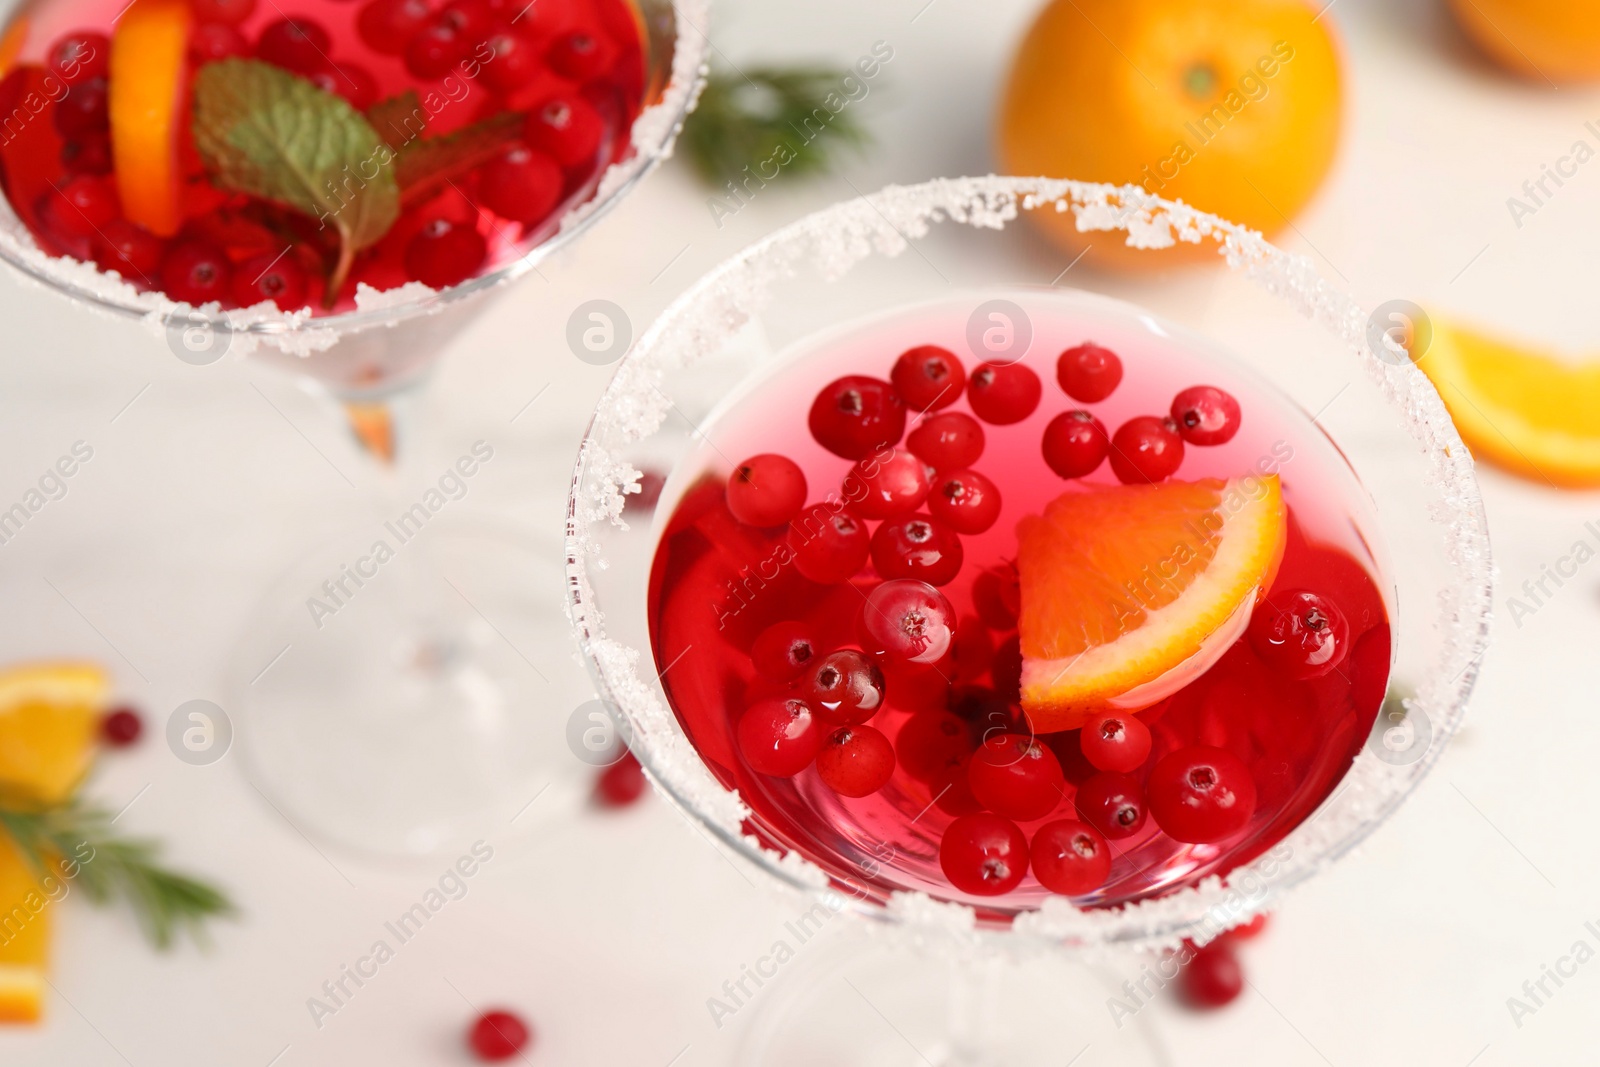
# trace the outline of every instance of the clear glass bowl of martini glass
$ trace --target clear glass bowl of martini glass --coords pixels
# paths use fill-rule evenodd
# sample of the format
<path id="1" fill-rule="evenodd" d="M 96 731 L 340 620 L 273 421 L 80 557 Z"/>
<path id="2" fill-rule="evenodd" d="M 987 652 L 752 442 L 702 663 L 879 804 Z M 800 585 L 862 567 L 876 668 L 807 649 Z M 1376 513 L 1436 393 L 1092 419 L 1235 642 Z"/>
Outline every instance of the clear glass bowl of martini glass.
<path id="1" fill-rule="evenodd" d="M 143 325 L 190 364 L 248 355 L 317 385 L 343 406 L 359 443 L 383 462 L 396 458 L 391 401 L 419 382 L 486 300 L 578 238 L 666 156 L 702 82 L 706 4 L 637 0 L 303 0 L 289 5 L 242 0 L 37 0 L 5 6 L 0 53 L 0 255 L 25 277 L 87 308 Z M 560 723 L 536 712 L 582 699 L 519 650 L 556 642 L 559 547 L 454 511 L 438 515 L 489 457 L 480 446 L 440 473 L 399 479 L 271 589 L 233 667 L 229 710 L 243 714 L 247 764 L 259 788 L 299 828 L 353 848 L 386 854 L 427 854 L 473 834 L 489 817 L 501 824 L 553 780 L 576 794 Z M 549 600 L 506 594 L 505 574 L 548 572 Z"/>
<path id="2" fill-rule="evenodd" d="M 1485 643 L 1491 563 L 1472 464 L 1432 388 L 1384 329 L 1308 264 L 1248 231 L 1137 189 L 993 176 L 891 188 L 808 216 L 724 263 L 677 300 L 624 359 L 598 409 L 575 470 L 569 525 L 569 612 L 604 699 L 654 782 L 721 847 L 797 897 L 792 939 L 707 1007 L 732 1016 L 794 955 L 811 977 L 763 995 L 741 1063 L 1065 1062 L 1091 1044 L 1098 1062 L 1162 1062 L 1142 1027 L 1123 1026 L 1143 1003 L 1083 963 L 1122 951 L 1177 949 L 1249 920 L 1374 831 L 1425 774 L 1460 720 Z M 1228 269 L 1145 284 L 1088 279 L 1036 238 L 1024 215 L 1070 211 L 1079 227 L 1156 255 L 1179 239 L 1213 247 Z M 642 468 L 670 471 L 651 519 L 623 515 L 623 504 Z M 874 946 L 910 942 L 956 955 L 953 968 L 910 965 Z M 803 947 L 833 914 L 873 919 L 831 927 L 832 954 Z"/>

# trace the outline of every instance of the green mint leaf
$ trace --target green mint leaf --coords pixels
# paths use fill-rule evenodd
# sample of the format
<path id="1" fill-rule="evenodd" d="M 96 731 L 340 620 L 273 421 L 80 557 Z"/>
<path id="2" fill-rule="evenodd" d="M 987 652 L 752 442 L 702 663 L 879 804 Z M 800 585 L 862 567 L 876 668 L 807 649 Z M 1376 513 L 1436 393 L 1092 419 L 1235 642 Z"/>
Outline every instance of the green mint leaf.
<path id="1" fill-rule="evenodd" d="M 412 200 L 488 161 L 520 138 L 525 116 L 514 112 L 504 112 L 442 136 L 413 140 L 397 151 L 395 168 L 397 181 L 406 200 Z"/>
<path id="2" fill-rule="evenodd" d="M 408 89 L 400 93 L 377 102 L 367 109 L 366 116 L 376 132 L 396 151 L 421 136 L 427 126 L 427 113 L 422 107 L 418 94 L 413 90 Z"/>
<path id="3" fill-rule="evenodd" d="M 214 183 L 221 188 L 251 195 L 291 208 L 334 228 L 340 236 L 339 256 L 327 287 L 330 304 L 342 287 L 356 253 L 380 240 L 398 218 L 401 198 L 392 165 L 396 154 L 366 119 L 341 97 L 323 90 L 307 80 L 257 60 L 232 58 L 200 67 L 193 84 L 193 128 L 196 147 Z"/>

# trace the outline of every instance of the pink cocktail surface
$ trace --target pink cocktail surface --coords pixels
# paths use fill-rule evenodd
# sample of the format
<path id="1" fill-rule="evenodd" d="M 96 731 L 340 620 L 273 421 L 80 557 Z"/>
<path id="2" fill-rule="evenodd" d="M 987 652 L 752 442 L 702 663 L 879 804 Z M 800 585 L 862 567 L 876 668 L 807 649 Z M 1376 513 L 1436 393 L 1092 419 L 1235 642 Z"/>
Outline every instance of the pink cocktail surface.
<path id="1" fill-rule="evenodd" d="M 1036 406 L 1004 395 L 1018 371 L 984 374 L 965 343 L 974 300 L 954 300 L 893 311 L 811 341 L 724 401 L 670 477 L 657 517 L 661 534 L 647 595 L 654 656 L 673 709 L 707 766 L 752 809 L 747 828 L 772 848 L 798 851 L 848 889 L 881 901 L 891 890 L 920 890 L 1004 916 L 1052 895 L 1038 877 L 1048 849 L 1070 854 L 1046 878 L 1084 907 L 1147 898 L 1231 869 L 1269 850 L 1331 794 L 1368 737 L 1386 690 L 1391 662 L 1390 613 L 1368 532 L 1375 528 L 1366 495 L 1336 448 L 1302 411 L 1202 343 L 1124 307 L 1020 292 L 1003 294 L 1026 309 L 1034 338 L 1018 365 L 1034 372 L 1041 387 Z M 1081 729 L 1038 731 L 1019 705 L 1018 524 L 1066 494 L 1129 482 L 1266 484 L 1280 482 L 1285 516 L 1282 555 L 1248 622 L 1225 632 L 1201 669 L 1166 677 L 1170 694 L 1133 714 L 1115 709 Z M 870 376 L 910 401 L 903 433 L 877 443 L 856 473 L 890 502 L 865 502 L 834 432 L 809 427 L 813 399 L 843 376 Z M 954 627 L 948 652 L 909 663 L 862 622 L 902 586 L 919 589 L 906 579 L 928 579 Z M 1086 410 L 1135 458 L 1067 479 L 1056 470 L 1085 462 L 1076 445 L 1043 447 L 1053 419 Z M 847 576 L 822 574 L 805 523 L 839 516 L 873 547 Z M 898 356 L 918 346 L 944 346 L 968 380 L 919 414 L 940 381 L 889 380 Z M 1216 386 L 1239 404 L 1223 433 L 1208 431 L 1215 410 L 1191 411 L 1190 427 L 1160 426 L 1184 389 Z M 848 667 L 869 660 L 867 708 L 850 714 L 855 698 L 830 701 L 816 673 L 827 663 Z M 978 458 L 941 454 L 929 427 L 975 412 L 985 440 Z M 952 463 L 978 474 L 1001 504 L 963 513 L 936 498 L 949 487 Z M 896 473 L 914 453 L 928 479 L 915 514 L 895 510 Z M 1208 798 L 1176 794 L 1193 781 L 1235 800 L 1231 813 L 1183 814 Z M 778 454 L 803 473 L 803 490 L 761 463 L 752 489 L 746 458 Z M 906 541 L 932 527 L 945 555 L 930 568 Z M 1116 355 L 1123 373 L 1107 397 L 1102 357 L 1086 341 Z M 806 508 L 794 526 L 769 524 L 799 493 Z M 1067 385 L 1058 384 L 1058 357 L 1072 349 Z M 1156 416 L 1141 441 L 1138 425 L 1117 433 L 1138 416 Z M 1166 441 L 1187 436 L 1176 470 Z"/>

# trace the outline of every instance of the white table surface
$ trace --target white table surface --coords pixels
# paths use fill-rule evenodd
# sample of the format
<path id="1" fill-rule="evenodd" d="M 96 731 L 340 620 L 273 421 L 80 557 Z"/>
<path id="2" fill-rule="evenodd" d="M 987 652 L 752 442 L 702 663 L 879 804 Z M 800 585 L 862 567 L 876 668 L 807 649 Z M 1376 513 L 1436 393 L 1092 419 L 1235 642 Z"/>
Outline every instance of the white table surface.
<path id="1" fill-rule="evenodd" d="M 15 1066 L 465 1064 L 458 1036 L 473 1003 L 511 1002 L 539 1027 L 534 1065 L 732 1064 L 738 1023 L 716 1030 L 704 1000 L 770 944 L 789 914 L 748 884 L 657 799 L 616 815 L 592 814 L 497 855 L 456 903 L 319 1030 L 304 1003 L 428 886 L 430 876 L 318 853 L 254 794 L 233 756 L 204 769 L 179 763 L 157 738 L 104 761 L 91 789 L 113 808 L 133 802 L 118 826 L 166 839 L 172 859 L 223 881 L 240 899 L 244 918 L 218 927 L 210 951 L 149 952 L 126 915 L 71 901 L 57 912 L 54 988 L 42 1026 L 0 1030 L 0 1063 Z M 1479 1065 L 1589 1062 L 1599 1030 L 1600 964 L 1586 965 L 1519 1027 L 1505 1002 L 1581 939 L 1600 950 L 1595 848 L 1593 651 L 1600 636 L 1600 585 L 1585 571 L 1520 628 L 1501 613 L 1468 725 L 1424 788 L 1357 854 L 1296 895 L 1245 957 L 1252 986 L 1230 1010 L 1201 1017 L 1162 1005 L 1158 1017 L 1181 1064 Z M 226 658 L 259 592 L 326 513 L 379 484 L 321 399 L 253 363 L 184 366 L 154 339 L 78 311 L 0 273 L 0 500 L 8 504 L 77 439 L 92 443 L 95 457 L 0 556 L 0 658 L 73 653 L 105 660 L 154 725 L 188 698 L 222 699 Z M 569 309 L 594 296 L 618 301 L 641 328 L 678 290 L 733 250 L 804 211 L 887 183 L 990 170 L 988 123 L 1002 68 L 1035 0 L 825 0 L 793 5 L 727 0 L 713 39 L 734 62 L 819 56 L 849 62 L 883 38 L 896 54 L 863 110 L 880 145 L 817 183 L 780 181 L 718 229 L 687 166 L 668 165 L 574 249 L 496 303 L 451 348 L 424 403 L 422 449 L 448 458 L 485 436 L 505 455 L 473 483 L 477 504 L 557 528 L 567 459 L 609 371 L 573 360 L 561 338 Z M 1521 87 L 1483 69 L 1429 0 L 1343 0 L 1327 14 L 1346 38 L 1351 78 L 1348 138 L 1331 183 L 1283 243 L 1317 257 L 1369 303 L 1404 295 L 1576 345 L 1595 337 L 1593 277 L 1579 244 L 1594 233 L 1600 164 L 1587 169 L 1519 231 L 1503 203 L 1600 116 L 1600 92 Z M 1505 592 L 1562 554 L 1600 512 L 1596 495 L 1555 492 L 1486 470 L 1483 481 Z M 548 382 L 550 391 L 515 425 L 510 418 Z"/>

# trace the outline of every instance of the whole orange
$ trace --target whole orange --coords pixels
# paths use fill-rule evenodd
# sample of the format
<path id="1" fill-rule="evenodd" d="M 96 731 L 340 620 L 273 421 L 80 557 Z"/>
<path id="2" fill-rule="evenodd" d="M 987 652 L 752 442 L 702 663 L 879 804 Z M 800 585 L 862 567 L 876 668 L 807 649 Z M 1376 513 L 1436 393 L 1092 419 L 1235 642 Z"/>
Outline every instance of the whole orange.
<path id="1" fill-rule="evenodd" d="M 1301 0 L 1051 0 L 1028 32 L 1013 65 L 999 111 L 999 160 L 1007 173 L 1133 184 L 1271 234 L 1285 225 L 1310 200 L 1333 163 L 1341 128 L 1341 73 L 1337 49 L 1326 21 Z M 1186 244 L 1158 253 L 1128 249 L 1122 232 L 1079 234 L 1070 213 L 1033 212 L 1052 238 L 1074 251 L 1092 244 L 1097 265 L 1145 270 L 1214 254 Z"/>
<path id="2" fill-rule="evenodd" d="M 1600 79 L 1600 7 L 1580 0 L 1451 0 L 1450 6 L 1463 30 L 1487 56 L 1506 69 L 1535 81 L 1555 83 Z"/>

